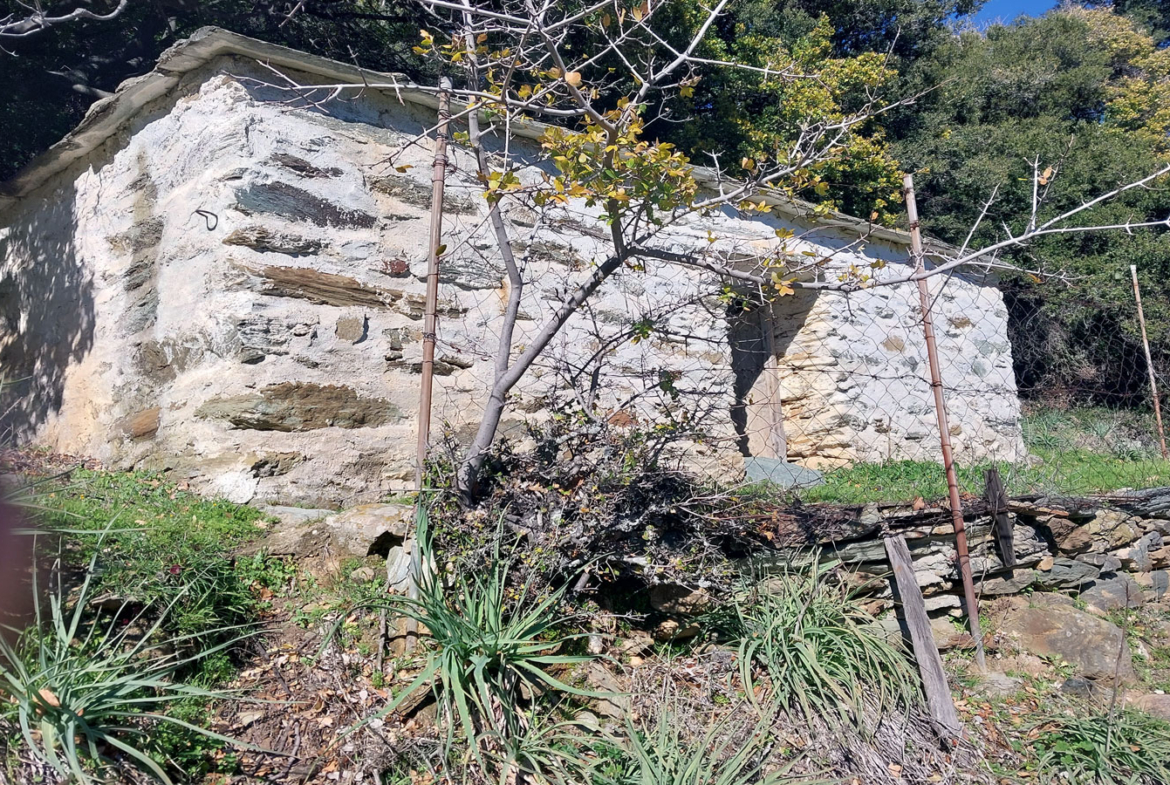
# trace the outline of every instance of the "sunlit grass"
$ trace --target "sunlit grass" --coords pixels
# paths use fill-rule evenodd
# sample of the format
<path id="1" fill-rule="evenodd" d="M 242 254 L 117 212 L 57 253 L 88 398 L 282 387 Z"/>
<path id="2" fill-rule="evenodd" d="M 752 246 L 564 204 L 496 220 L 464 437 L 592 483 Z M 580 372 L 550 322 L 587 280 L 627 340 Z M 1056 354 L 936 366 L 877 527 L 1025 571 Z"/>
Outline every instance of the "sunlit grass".
<path id="1" fill-rule="evenodd" d="M 996 466 L 1010 495 L 1033 493 L 1054 496 L 1080 496 L 1170 485 L 1170 462 L 1161 458 L 1152 416 L 1101 409 L 1082 409 L 1066 411 L 1041 410 L 1026 415 L 1021 427 L 1032 459 L 1022 463 L 986 462 L 966 466 L 958 461 L 958 478 L 961 494 L 983 496 L 986 469 Z M 862 464 L 826 472 L 824 485 L 801 490 L 798 494 L 803 501 L 857 504 L 876 502 L 908 502 L 920 497 L 929 502 L 945 499 L 948 493 L 942 463 L 913 461 L 898 461 L 879 464 Z"/>

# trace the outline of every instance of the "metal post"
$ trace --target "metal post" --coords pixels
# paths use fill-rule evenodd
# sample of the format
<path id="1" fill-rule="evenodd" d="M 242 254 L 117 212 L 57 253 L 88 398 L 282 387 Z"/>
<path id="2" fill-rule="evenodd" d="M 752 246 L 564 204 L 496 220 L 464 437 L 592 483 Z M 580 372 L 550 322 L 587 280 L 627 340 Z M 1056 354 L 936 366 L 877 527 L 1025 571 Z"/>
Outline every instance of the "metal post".
<path id="1" fill-rule="evenodd" d="M 432 175 L 432 194 L 427 282 L 424 321 L 416 466 L 416 515 L 424 503 L 422 494 L 426 459 L 428 454 L 436 332 L 439 273 L 439 250 L 441 243 L 444 193 L 447 158 L 448 129 L 450 118 L 450 78 L 441 77 L 438 98 L 438 119 Z M 418 598 L 418 577 L 426 566 L 421 563 L 414 531 L 411 531 L 404 548 L 411 556 L 411 567 L 407 589 L 408 596 L 412 599 Z M 404 650 L 409 654 L 416 648 L 418 634 L 418 621 L 407 617 Z"/>
<path id="2" fill-rule="evenodd" d="M 939 430 L 941 450 L 947 483 L 960 572 L 971 634 L 974 640 L 976 663 L 981 670 L 986 670 L 976 595 L 974 590 L 967 539 L 950 439 L 950 434 L 931 310 L 930 296 L 926 279 L 920 277 L 917 281 L 929 367 Z M 904 191 L 910 228 L 912 253 L 918 274 L 925 273 L 925 262 L 912 176 L 908 173 L 904 178 Z"/>
<path id="3" fill-rule="evenodd" d="M 434 358 L 436 339 L 436 318 L 439 276 L 439 257 L 438 250 L 441 244 L 448 133 L 451 81 L 444 76 L 440 82 L 438 120 L 432 178 L 432 199 L 430 221 L 430 238 L 423 338 L 423 349 L 421 371 L 416 474 L 416 489 L 422 491 L 424 469 L 428 450 L 432 399 Z"/>
<path id="4" fill-rule="evenodd" d="M 1163 459 L 1169 459 L 1161 414 L 1155 374 L 1150 351 L 1136 268 L 1136 264 L 1130 266 L 1135 298 L 1141 331 L 1144 351 L 1147 366 L 1155 416 L 1160 442 L 1161 452 Z"/>

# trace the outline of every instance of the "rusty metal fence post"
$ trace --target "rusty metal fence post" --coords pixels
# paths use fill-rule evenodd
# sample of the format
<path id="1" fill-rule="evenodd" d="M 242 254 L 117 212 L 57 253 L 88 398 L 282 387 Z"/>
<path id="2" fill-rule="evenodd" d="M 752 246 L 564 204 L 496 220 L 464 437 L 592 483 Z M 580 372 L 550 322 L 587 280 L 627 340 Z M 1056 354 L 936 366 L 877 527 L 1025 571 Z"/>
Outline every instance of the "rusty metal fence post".
<path id="1" fill-rule="evenodd" d="M 904 192 L 911 236 L 911 248 L 916 269 L 918 290 L 932 387 L 939 431 L 942 456 L 946 477 L 959 566 L 971 634 L 974 640 L 976 662 L 981 671 L 986 669 L 977 601 L 974 589 L 967 538 L 950 438 L 950 432 L 933 323 L 930 296 L 925 274 L 925 260 L 912 176 L 908 173 L 904 178 Z"/>

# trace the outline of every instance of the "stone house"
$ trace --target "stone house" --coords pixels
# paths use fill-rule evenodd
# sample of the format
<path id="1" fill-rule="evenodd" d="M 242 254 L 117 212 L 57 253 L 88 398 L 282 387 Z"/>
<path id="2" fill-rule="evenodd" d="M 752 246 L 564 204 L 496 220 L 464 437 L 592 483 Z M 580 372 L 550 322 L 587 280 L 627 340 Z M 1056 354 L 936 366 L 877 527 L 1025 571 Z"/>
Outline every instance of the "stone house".
<path id="1" fill-rule="evenodd" d="M 304 95 L 280 89 L 274 68 L 307 85 L 385 82 L 391 78 L 211 28 L 165 52 L 156 68 L 95 105 L 79 127 L 0 190 L 0 364 L 13 385 L 4 416 L 9 435 L 120 466 L 164 469 L 232 499 L 345 504 L 409 487 L 412 480 L 428 218 L 430 142 L 417 137 L 434 123 L 434 98 L 408 87 Z M 616 275 L 568 326 L 519 390 L 503 432 L 522 439 L 524 420 L 585 401 L 630 423 L 685 415 L 702 435 L 687 443 L 678 460 L 729 481 L 741 477 L 744 456 L 772 457 L 818 468 L 896 459 L 938 460 L 915 287 L 886 287 L 845 294 L 799 294 L 756 308 L 729 305 L 713 275 L 649 265 Z M 473 430 L 489 383 L 507 284 L 483 222 L 486 209 L 468 153 L 456 145 L 448 187 L 434 418 L 456 442 Z M 993 281 L 967 271 L 932 281 L 956 450 L 961 461 L 1024 458 L 1005 307 Z M 670 228 L 663 242 L 682 251 L 716 238 L 730 250 L 769 248 L 781 227 L 795 231 L 804 247 L 844 265 L 885 261 L 884 275 L 908 265 L 907 236 L 840 215 L 813 221 L 805 206 L 776 201 L 770 214 L 717 213 Z M 552 221 L 516 203 L 505 214 L 525 262 L 527 283 L 516 343 L 522 344 L 572 283 L 606 248 L 596 217 L 579 205 Z M 535 126 L 518 129 L 509 150 L 532 162 L 521 174 L 534 179 L 541 172 Z M 647 340 L 630 341 L 631 325 L 651 318 L 655 328 Z"/>

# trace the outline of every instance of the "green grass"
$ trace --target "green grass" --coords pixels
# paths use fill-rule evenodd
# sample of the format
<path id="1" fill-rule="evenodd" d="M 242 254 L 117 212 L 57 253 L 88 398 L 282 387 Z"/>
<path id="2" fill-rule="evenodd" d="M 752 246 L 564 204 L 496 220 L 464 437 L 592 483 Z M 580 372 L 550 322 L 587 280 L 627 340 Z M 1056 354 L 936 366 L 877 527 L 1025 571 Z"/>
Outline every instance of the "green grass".
<path id="1" fill-rule="evenodd" d="M 77 717 L 58 712 L 57 719 L 88 722 L 92 739 L 103 712 L 107 722 L 128 711 L 120 721 L 130 735 L 124 739 L 114 727 L 112 737 L 134 746 L 164 772 L 196 777 L 214 771 L 230 771 L 233 761 L 224 738 L 203 731 L 213 714 L 213 702 L 226 696 L 218 687 L 234 678 L 241 666 L 240 629 L 254 625 L 269 606 L 262 596 L 282 593 L 296 572 L 292 563 L 260 554 L 237 558 L 234 552 L 263 534 L 261 512 L 219 500 L 201 498 L 154 474 L 78 470 L 64 478 L 40 482 L 21 500 L 37 518 L 41 561 L 59 560 L 60 592 L 52 612 L 70 623 L 49 623 L 52 614 L 5 657 L 10 671 L 25 669 L 18 681 L 51 681 L 67 691 L 98 703 Z M 110 743 L 88 743 L 76 752 L 87 772 L 103 765 L 102 755 Z M 94 695 L 87 665 L 99 663 L 96 683 L 118 684 L 113 694 Z M 139 717 L 144 707 L 164 705 L 169 722 L 147 721 Z M 29 717 L 45 711 L 34 695 L 22 710 Z M 46 736 L 43 732 L 13 740 L 26 746 Z M 137 628 L 151 631 L 140 641 L 126 633 Z M 59 759 L 77 779 L 76 767 L 58 751 Z M 76 735 L 64 729 L 56 736 L 63 743 Z M 135 757 L 141 767 L 158 776 L 155 767 Z"/>
<path id="2" fill-rule="evenodd" d="M 244 633 L 240 628 L 213 628 L 179 637 L 162 634 L 170 611 L 180 602 L 182 594 L 175 595 L 168 605 L 134 610 L 127 604 L 109 612 L 95 612 L 92 603 L 100 547 L 93 552 L 80 586 L 73 592 L 54 568 L 58 580 L 47 591 L 47 603 L 37 585 L 31 586 L 36 610 L 35 621 L 13 644 L 0 637 L 0 719 L 17 728 L 25 750 L 67 781 L 91 785 L 106 781 L 123 761 L 170 784 L 169 770 L 188 775 L 189 749 L 209 750 L 231 741 L 189 720 L 204 718 L 198 710 L 211 700 L 231 698 L 231 694 L 183 680 L 183 673 L 198 672 L 197 664 L 226 650 Z"/>
<path id="3" fill-rule="evenodd" d="M 772 700 L 786 710 L 799 710 L 805 717 L 818 716 L 831 720 L 839 717 L 863 729 L 867 703 L 874 702 L 881 711 L 903 711 L 920 700 L 916 675 L 905 652 L 871 630 L 870 618 L 855 602 L 844 584 L 828 577 L 821 567 L 788 571 L 737 593 L 728 606 L 713 612 L 707 620 L 730 645 L 737 648 L 742 680 L 750 695 L 758 673 L 766 674 Z"/>
<path id="4" fill-rule="evenodd" d="M 1097 408 L 1064 411 L 1042 410 L 1026 414 L 1022 423 L 1024 438 L 1033 460 L 1026 463 L 986 462 L 970 466 L 956 465 L 961 493 L 983 496 L 985 469 L 997 467 L 1010 494 L 1036 493 L 1060 496 L 1077 496 L 1170 485 L 1170 461 L 1161 459 L 1152 416 Z M 804 489 L 797 494 L 803 501 L 851 504 L 908 502 L 920 497 L 930 502 L 945 499 L 948 492 L 941 462 L 897 461 L 879 464 L 862 464 L 826 472 L 824 485 Z"/>
<path id="5" fill-rule="evenodd" d="M 1166 752 L 1170 747 L 1170 724 L 1138 711 L 1122 710 L 1113 715 L 1103 712 L 1078 717 L 1060 716 L 1052 718 L 1042 725 L 1035 746 L 1039 756 L 1037 764 L 1042 782 L 1050 781 L 1096 783 L 1103 785 L 1129 785 L 1133 783 L 1170 783 L 1170 766 L 1167 762 Z"/>
<path id="6" fill-rule="evenodd" d="M 81 470 L 51 488 L 43 486 L 35 502 L 42 510 L 40 523 L 43 529 L 62 532 L 67 547 L 66 560 L 76 565 L 86 563 L 96 550 L 99 536 L 108 526 L 112 529 L 103 535 L 95 593 L 145 605 L 167 605 L 177 599 L 168 617 L 167 631 L 173 634 L 190 634 L 218 626 L 230 626 L 255 619 L 260 607 L 252 585 L 274 587 L 287 579 L 287 569 L 279 561 L 256 557 L 237 560 L 232 551 L 262 535 L 261 512 L 224 501 L 201 498 L 151 474 L 119 473 Z"/>

